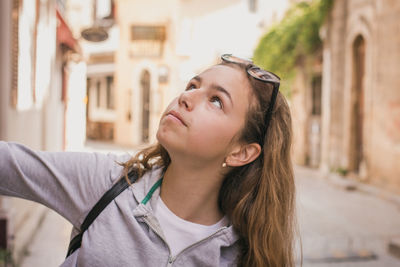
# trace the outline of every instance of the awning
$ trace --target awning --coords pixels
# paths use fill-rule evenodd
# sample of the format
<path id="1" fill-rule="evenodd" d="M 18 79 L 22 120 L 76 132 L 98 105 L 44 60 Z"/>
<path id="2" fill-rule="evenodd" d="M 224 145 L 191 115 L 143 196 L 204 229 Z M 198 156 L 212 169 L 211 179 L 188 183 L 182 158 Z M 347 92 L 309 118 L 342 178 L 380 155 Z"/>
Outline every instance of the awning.
<path id="1" fill-rule="evenodd" d="M 77 40 L 74 38 L 72 33 L 70 29 L 60 13 L 58 9 L 56 9 L 56 14 L 58 22 L 57 25 L 57 43 L 66 45 L 69 48 L 75 52 L 81 54 L 81 49 L 79 44 Z"/>

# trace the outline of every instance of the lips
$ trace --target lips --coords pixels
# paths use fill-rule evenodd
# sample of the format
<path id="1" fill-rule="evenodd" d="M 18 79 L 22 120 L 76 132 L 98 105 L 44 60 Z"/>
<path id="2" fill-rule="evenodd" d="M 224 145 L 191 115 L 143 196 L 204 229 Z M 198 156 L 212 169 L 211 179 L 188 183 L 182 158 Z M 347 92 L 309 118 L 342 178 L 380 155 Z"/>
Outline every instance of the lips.
<path id="1" fill-rule="evenodd" d="M 168 117 L 168 115 L 172 116 L 178 120 L 185 126 L 187 127 L 187 125 L 185 121 L 179 113 L 173 110 L 172 110 L 168 112 L 167 115 Z"/>

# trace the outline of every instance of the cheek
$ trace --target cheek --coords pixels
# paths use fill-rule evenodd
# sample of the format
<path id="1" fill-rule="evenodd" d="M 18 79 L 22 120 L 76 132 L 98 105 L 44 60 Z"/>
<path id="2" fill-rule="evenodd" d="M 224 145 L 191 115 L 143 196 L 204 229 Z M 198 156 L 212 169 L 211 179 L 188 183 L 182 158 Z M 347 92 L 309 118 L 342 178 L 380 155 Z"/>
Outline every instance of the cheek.
<path id="1" fill-rule="evenodd" d="M 205 126 L 200 129 L 196 129 L 191 136 L 190 141 L 195 147 L 194 149 L 198 149 L 199 151 L 208 150 L 224 150 L 230 143 L 234 137 L 240 129 L 240 125 L 233 123 L 235 122 L 219 121 L 205 121 L 201 125 Z"/>

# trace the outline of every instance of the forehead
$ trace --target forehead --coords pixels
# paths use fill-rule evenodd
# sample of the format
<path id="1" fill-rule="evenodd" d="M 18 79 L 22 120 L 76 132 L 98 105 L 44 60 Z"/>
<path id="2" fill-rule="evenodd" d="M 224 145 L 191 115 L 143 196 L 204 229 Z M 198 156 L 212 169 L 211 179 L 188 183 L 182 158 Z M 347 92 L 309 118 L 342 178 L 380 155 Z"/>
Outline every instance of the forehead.
<path id="1" fill-rule="evenodd" d="M 250 84 L 248 80 L 247 76 L 244 71 L 230 66 L 224 65 L 215 65 L 203 71 L 199 76 L 204 83 L 215 84 L 220 86 L 231 92 L 232 91 L 242 91 L 248 93 L 250 88 Z"/>
<path id="2" fill-rule="evenodd" d="M 202 82 L 202 86 L 206 87 L 215 85 L 223 88 L 228 91 L 231 96 L 235 112 L 245 112 L 249 106 L 252 95 L 252 92 L 250 83 L 245 72 L 241 69 L 226 65 L 216 65 L 207 69 L 198 76 L 200 77 Z"/>

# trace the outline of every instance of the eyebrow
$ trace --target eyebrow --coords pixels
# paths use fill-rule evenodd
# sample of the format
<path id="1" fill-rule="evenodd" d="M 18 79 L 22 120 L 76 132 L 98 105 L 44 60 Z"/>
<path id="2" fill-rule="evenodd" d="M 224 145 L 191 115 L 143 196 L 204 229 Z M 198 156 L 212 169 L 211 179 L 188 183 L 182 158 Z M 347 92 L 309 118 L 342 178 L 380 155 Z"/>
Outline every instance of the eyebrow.
<path id="1" fill-rule="evenodd" d="M 216 84 L 213 83 L 210 85 L 211 89 L 221 92 L 226 95 L 229 99 L 233 107 L 233 103 L 232 98 L 229 92 L 224 88 Z M 202 82 L 202 78 L 198 76 L 194 76 L 196 77 L 191 78 L 199 82 L 200 83 Z"/>

